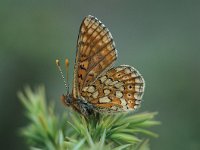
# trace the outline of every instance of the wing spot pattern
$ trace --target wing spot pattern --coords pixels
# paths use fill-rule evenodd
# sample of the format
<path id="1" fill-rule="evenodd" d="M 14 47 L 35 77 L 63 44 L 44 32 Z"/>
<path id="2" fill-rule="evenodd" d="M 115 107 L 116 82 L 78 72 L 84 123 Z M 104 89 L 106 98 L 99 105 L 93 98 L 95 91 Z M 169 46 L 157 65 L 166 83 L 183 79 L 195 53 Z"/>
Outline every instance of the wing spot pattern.
<path id="1" fill-rule="evenodd" d="M 135 93 L 134 96 L 134 98 L 140 100 L 141 98 L 141 93 Z"/>
<path id="2" fill-rule="evenodd" d="M 93 86 L 89 86 L 87 91 L 90 93 L 93 93 L 95 91 L 95 87 Z"/>
<path id="3" fill-rule="evenodd" d="M 105 89 L 104 92 L 104 93 L 106 97 L 109 93 L 110 95 L 110 90 L 109 89 Z"/>
<path id="4" fill-rule="evenodd" d="M 111 86 L 116 84 L 120 81 L 114 81 L 112 82 L 108 85 L 112 85 Z"/>
<path id="5" fill-rule="evenodd" d="M 88 87 L 84 87 L 83 90 L 85 93 L 88 89 Z"/>
<path id="6" fill-rule="evenodd" d="M 132 71 L 128 68 L 127 68 L 124 70 L 126 74 L 132 73 L 130 72 Z"/>
<path id="7" fill-rule="evenodd" d="M 116 91 L 116 97 L 118 98 L 122 98 L 123 94 L 121 91 Z"/>
<path id="8" fill-rule="evenodd" d="M 123 82 L 119 82 L 113 86 L 115 86 L 115 87 L 119 89 L 124 83 Z"/>
<path id="9" fill-rule="evenodd" d="M 106 85 L 108 85 L 113 82 L 112 79 L 108 78 L 110 79 L 108 79 L 103 83 Z"/>
<path id="10" fill-rule="evenodd" d="M 112 101 L 106 96 L 105 97 L 99 98 L 99 102 L 102 103 L 108 103 Z"/>
<path id="11" fill-rule="evenodd" d="M 99 94 L 99 92 L 97 91 L 93 93 L 92 96 L 93 98 L 97 98 Z"/>
<path id="12" fill-rule="evenodd" d="M 136 78 L 135 77 L 135 82 L 138 83 L 143 83 L 144 82 L 142 78 L 140 76 Z"/>
<path id="13" fill-rule="evenodd" d="M 137 100 L 136 99 L 135 104 L 139 105 L 141 102 L 141 100 Z"/>
<path id="14" fill-rule="evenodd" d="M 135 91 L 138 92 L 143 92 L 144 91 L 144 87 L 141 85 L 135 85 Z"/>
<path id="15" fill-rule="evenodd" d="M 124 91 L 125 87 L 124 89 L 124 86 L 122 86 L 118 89 L 121 91 Z"/>
<path id="16" fill-rule="evenodd" d="M 102 84 L 103 83 L 106 81 L 107 77 L 106 76 L 102 76 L 100 79 Z"/>
<path id="17" fill-rule="evenodd" d="M 123 98 L 120 99 L 121 103 L 122 106 L 126 106 L 127 103 L 125 99 Z"/>

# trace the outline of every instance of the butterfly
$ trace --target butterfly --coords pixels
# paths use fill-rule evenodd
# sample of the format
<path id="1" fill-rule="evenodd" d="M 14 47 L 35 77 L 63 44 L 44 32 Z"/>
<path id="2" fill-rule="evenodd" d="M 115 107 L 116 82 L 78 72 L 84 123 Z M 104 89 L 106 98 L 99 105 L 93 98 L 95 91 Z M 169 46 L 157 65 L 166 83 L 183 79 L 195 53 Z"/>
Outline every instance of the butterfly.
<path id="1" fill-rule="evenodd" d="M 133 67 L 128 65 L 121 65 L 116 67 L 112 67 L 117 58 L 117 51 L 112 36 L 107 27 L 99 20 L 93 16 L 89 15 L 83 19 L 80 28 L 77 43 L 77 47 L 75 63 L 74 70 L 73 89 L 71 95 L 69 92 L 69 86 L 65 81 L 67 89 L 67 94 L 62 96 L 62 99 L 65 105 L 71 107 L 82 115 L 87 116 L 96 113 L 109 113 L 126 112 L 135 110 L 140 105 L 144 91 L 145 83 L 143 78 L 139 72 Z M 57 59 L 57 64 L 61 72 L 59 62 Z M 68 65 L 68 60 L 66 64 Z"/>

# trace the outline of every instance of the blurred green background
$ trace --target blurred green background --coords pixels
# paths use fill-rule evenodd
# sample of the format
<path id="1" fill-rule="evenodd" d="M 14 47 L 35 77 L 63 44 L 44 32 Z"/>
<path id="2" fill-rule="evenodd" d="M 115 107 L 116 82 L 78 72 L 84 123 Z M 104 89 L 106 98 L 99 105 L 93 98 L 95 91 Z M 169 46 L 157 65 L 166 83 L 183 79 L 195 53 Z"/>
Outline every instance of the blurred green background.
<path id="1" fill-rule="evenodd" d="M 47 0 L 23 0 L 13 1 L 9 0 L 0 1 L 0 7 L 0 98 L 0 149 L 12 150 L 15 149 L 27 149 L 23 139 L 18 134 L 18 129 L 26 124 L 27 121 L 23 114 L 23 109 L 16 95 L 17 91 L 22 90 L 25 85 L 35 86 L 42 83 L 46 86 L 47 98 L 56 102 L 58 107 L 65 109 L 61 106 L 59 96 L 66 91 L 55 64 L 55 59 L 59 57 L 62 63 L 66 57 L 70 59 L 70 82 L 72 80 L 77 38 L 80 24 L 83 18 L 90 14 L 95 16 L 103 22 L 110 30 L 115 40 L 119 55 L 116 65 L 123 64 L 127 64 L 132 65 L 142 73 L 146 81 L 146 89 L 142 106 L 139 112 L 146 111 L 159 111 L 157 119 L 161 121 L 162 125 L 154 128 L 154 131 L 158 133 L 160 137 L 156 139 L 151 139 L 151 146 L 152 150 L 200 150 L 200 97 L 199 99 L 200 72 L 200 1 L 190 0 L 170 0 L 166 1 L 152 0 L 104 0 L 100 1 L 84 0 L 63 0 L 59 1 Z"/>

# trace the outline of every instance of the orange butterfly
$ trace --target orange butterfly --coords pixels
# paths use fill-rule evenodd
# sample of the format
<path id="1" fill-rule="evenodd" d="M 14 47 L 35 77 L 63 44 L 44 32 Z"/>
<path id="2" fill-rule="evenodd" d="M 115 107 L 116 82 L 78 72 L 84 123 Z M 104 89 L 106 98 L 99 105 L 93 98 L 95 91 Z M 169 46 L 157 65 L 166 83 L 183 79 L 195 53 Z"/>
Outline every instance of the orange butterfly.
<path id="1" fill-rule="evenodd" d="M 63 95 L 62 99 L 66 105 L 71 107 L 80 113 L 85 116 L 95 113 L 108 112 L 108 113 L 123 112 L 131 111 L 135 109 L 140 105 L 144 90 L 145 83 L 143 78 L 139 72 L 134 68 L 128 65 L 122 65 L 115 67 L 111 67 L 117 58 L 117 51 L 111 34 L 101 21 L 94 17 L 89 15 L 90 16 L 85 17 L 81 24 L 77 43 L 76 62 L 75 60 L 74 72 L 73 89 L 72 94 L 69 94 L 69 90 L 67 90 L 67 94 Z M 57 66 L 58 66 L 63 78 L 64 78 L 58 60 L 57 61 Z M 67 89 L 69 89 L 69 85 L 65 82 Z M 66 63 L 68 66 L 68 61 Z"/>

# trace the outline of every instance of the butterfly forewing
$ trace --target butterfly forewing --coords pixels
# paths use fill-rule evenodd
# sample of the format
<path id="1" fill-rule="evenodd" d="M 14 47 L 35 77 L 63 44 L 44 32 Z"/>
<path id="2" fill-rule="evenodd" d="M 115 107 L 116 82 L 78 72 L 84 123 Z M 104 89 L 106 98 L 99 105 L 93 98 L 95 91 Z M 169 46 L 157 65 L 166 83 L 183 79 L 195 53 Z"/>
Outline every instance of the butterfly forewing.
<path id="1" fill-rule="evenodd" d="M 101 76 L 94 82 L 83 88 L 82 92 L 82 96 L 86 99 L 88 100 L 88 102 L 95 106 L 96 110 L 99 112 L 103 111 L 104 112 L 119 112 L 128 111 L 136 109 L 139 105 L 141 101 L 143 95 L 144 89 L 144 80 L 137 70 L 130 66 L 125 65 L 121 65 L 121 66 L 116 67 L 109 70 L 104 74 Z"/>
<path id="2" fill-rule="evenodd" d="M 83 21 L 80 28 L 78 40 L 77 45 L 77 52 L 75 65 L 74 76 L 74 82 L 73 95 L 76 99 L 81 97 L 81 93 L 83 88 L 86 87 L 93 82 L 104 72 L 110 68 L 116 59 L 117 58 L 117 54 L 111 33 L 108 30 L 101 22 L 94 17 L 90 16 L 87 16 Z"/>

